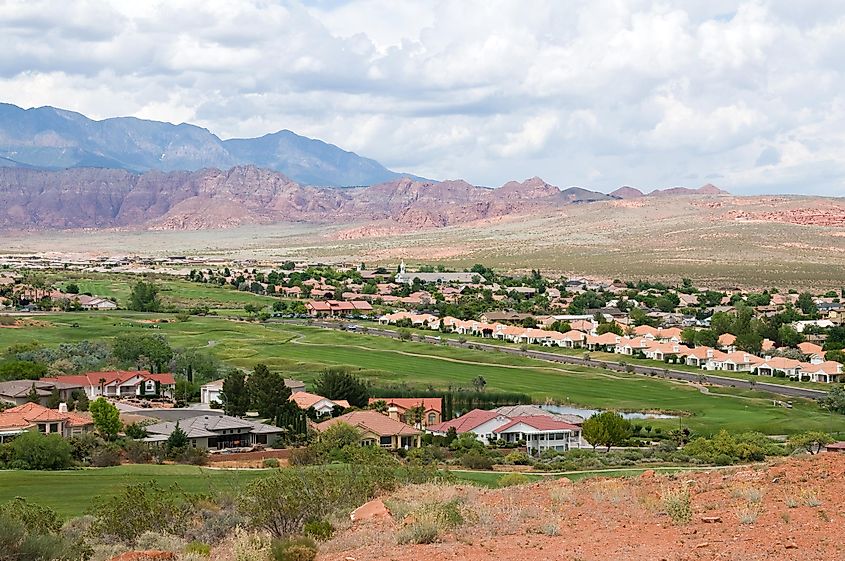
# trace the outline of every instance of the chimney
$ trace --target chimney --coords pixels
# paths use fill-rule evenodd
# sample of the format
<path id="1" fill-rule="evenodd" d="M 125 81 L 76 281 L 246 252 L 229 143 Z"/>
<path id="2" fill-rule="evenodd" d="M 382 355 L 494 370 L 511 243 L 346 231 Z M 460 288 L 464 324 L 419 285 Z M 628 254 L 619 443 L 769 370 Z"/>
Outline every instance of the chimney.
<path id="1" fill-rule="evenodd" d="M 68 413 L 68 408 L 67 403 L 61 402 L 63 403 L 59 403 L 58 410 L 61 413 Z"/>
<path id="2" fill-rule="evenodd" d="M 387 411 L 388 417 L 394 420 L 399 421 L 399 411 L 397 407 L 393 406 L 390 406 Z"/>

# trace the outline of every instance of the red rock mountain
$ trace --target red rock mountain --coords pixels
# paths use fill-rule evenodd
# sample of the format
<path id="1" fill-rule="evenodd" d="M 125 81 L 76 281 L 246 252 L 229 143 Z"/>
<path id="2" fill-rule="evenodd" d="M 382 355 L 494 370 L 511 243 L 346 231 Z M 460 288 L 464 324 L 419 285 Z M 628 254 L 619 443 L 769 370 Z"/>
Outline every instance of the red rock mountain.
<path id="1" fill-rule="evenodd" d="M 20 168 L 0 168 L 0 229 L 146 228 L 186 230 L 233 227 L 242 224 L 284 222 L 347 223 L 388 221 L 405 228 L 440 227 L 478 220 L 536 213 L 576 203 L 610 199 L 607 195 L 578 188 L 560 189 L 536 177 L 520 183 L 512 181 L 497 189 L 474 186 L 460 180 L 436 182 L 403 178 L 368 187 L 348 189 L 304 187 L 279 173 L 251 166 L 240 166 L 225 171 L 217 170 L 133 173 L 124 170 L 77 168 L 60 171 L 43 171 Z"/>
<path id="2" fill-rule="evenodd" d="M 644 193 L 638 189 L 628 186 L 624 186 L 617 189 L 610 193 L 610 196 L 621 199 L 629 199 L 643 197 Z"/>

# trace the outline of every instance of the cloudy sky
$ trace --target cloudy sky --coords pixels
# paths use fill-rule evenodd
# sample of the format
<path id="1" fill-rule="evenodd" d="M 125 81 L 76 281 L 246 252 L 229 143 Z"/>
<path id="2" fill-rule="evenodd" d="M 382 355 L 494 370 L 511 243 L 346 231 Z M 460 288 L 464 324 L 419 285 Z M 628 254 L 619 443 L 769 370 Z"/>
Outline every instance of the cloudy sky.
<path id="1" fill-rule="evenodd" d="M 255 136 L 285 128 L 372 157 L 391 168 L 434 178 L 460 178 L 489 186 L 537 175 L 559 186 L 577 185 L 609 191 L 623 184 L 646 188 L 713 183 L 737 193 L 785 192 L 845 195 L 845 3 L 838 0 L 726 1 L 521 0 L 506 2 L 491 0 L 318 0 L 307 2 L 260 0 L 78 1 L 0 0 L 0 100 L 27 107 L 53 104 L 97 118 L 126 115 L 202 125 L 224 138 Z"/>

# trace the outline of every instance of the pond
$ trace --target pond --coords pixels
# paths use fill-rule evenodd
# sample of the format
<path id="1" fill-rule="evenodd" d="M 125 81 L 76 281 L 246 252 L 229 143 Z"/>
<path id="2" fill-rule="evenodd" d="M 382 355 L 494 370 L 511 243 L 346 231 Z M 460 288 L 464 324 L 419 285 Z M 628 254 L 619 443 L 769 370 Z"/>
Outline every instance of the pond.
<path id="1" fill-rule="evenodd" d="M 601 410 L 579 408 L 575 407 L 559 405 L 540 405 L 539 408 L 555 413 L 569 415 L 576 415 L 585 419 L 602 412 Z M 631 420 L 656 419 L 674 419 L 678 418 L 676 415 L 640 412 L 621 412 L 621 416 L 626 419 Z"/>

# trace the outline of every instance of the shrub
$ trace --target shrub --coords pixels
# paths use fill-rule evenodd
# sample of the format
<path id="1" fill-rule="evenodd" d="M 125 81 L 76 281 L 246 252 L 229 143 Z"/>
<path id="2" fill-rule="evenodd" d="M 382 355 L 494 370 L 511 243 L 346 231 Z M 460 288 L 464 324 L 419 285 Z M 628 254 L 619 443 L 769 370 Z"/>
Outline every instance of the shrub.
<path id="1" fill-rule="evenodd" d="M 21 523 L 26 531 L 30 533 L 40 534 L 57 533 L 61 526 L 61 523 L 56 512 L 50 508 L 27 502 L 23 497 L 18 497 L 0 506 L 0 514 Z"/>
<path id="2" fill-rule="evenodd" d="M 334 529 L 331 523 L 325 520 L 313 520 L 315 521 L 310 521 L 304 524 L 303 531 L 305 535 L 321 541 L 325 541 L 330 539 L 334 533 Z"/>
<path id="3" fill-rule="evenodd" d="M 274 458 L 265 458 L 262 463 L 263 467 L 268 468 L 278 468 L 280 467 L 280 463 L 278 459 Z"/>
<path id="4" fill-rule="evenodd" d="M 194 541 L 187 544 L 184 550 L 185 554 L 192 554 L 205 557 L 210 557 L 211 549 L 210 545 L 200 542 Z"/>
<path id="5" fill-rule="evenodd" d="M 440 533 L 440 529 L 436 522 L 432 521 L 422 521 L 420 522 L 415 522 L 401 529 L 397 535 L 397 543 L 401 545 L 412 544 L 430 544 L 438 541 Z"/>
<path id="6" fill-rule="evenodd" d="M 505 458 L 505 462 L 509 464 L 516 465 L 531 465 L 531 457 L 525 452 L 519 451 L 515 451 L 508 454 Z"/>
<path id="7" fill-rule="evenodd" d="M 189 446 L 176 455 L 174 459 L 179 463 L 200 466 L 208 464 L 208 453 L 206 449 L 194 448 Z"/>
<path id="8" fill-rule="evenodd" d="M 108 445 L 96 448 L 91 455 L 91 465 L 95 467 L 104 467 L 120 465 L 121 461 L 119 450 L 114 446 Z"/>
<path id="9" fill-rule="evenodd" d="M 662 503 L 665 510 L 675 524 L 686 524 L 690 522 L 692 518 L 691 498 L 690 497 L 689 489 L 685 487 L 680 487 L 673 489 L 667 489 L 662 493 L 661 498 Z"/>
<path id="10" fill-rule="evenodd" d="M 87 559 L 91 553 L 81 542 L 68 539 L 54 533 L 44 533 L 28 530 L 24 522 L 4 513 L 0 513 L 0 558 L 4 559 L 23 561 L 42 561 Z"/>
<path id="11" fill-rule="evenodd" d="M 531 481 L 529 477 L 523 474 L 517 473 L 511 473 L 504 475 L 498 479 L 497 483 L 499 487 L 505 487 L 521 485 L 527 484 Z"/>
<path id="12" fill-rule="evenodd" d="M 195 509 L 194 505 L 196 497 L 186 494 L 176 486 L 165 489 L 160 487 L 154 482 L 128 486 L 116 496 L 97 499 L 93 512 L 97 519 L 92 529 L 95 535 L 107 537 L 111 536 L 126 543 L 133 543 L 145 532 L 180 535 L 186 531 L 188 522 Z"/>
<path id="13" fill-rule="evenodd" d="M 130 463 L 139 464 L 149 463 L 152 459 L 152 453 L 149 446 L 145 443 L 136 441 L 129 441 L 125 443 L 124 448 L 126 458 Z"/>
<path id="14" fill-rule="evenodd" d="M 261 534 L 255 533 L 249 533 L 239 528 L 235 532 L 235 536 L 232 549 L 234 553 L 235 561 L 267 561 L 270 549 L 270 544 L 266 537 Z"/>
<path id="15" fill-rule="evenodd" d="M 317 553 L 317 548 L 313 539 L 303 536 L 273 540 L 271 547 L 271 558 L 275 561 L 313 561 Z"/>
<path id="16" fill-rule="evenodd" d="M 55 433 L 46 435 L 33 431 L 28 431 L 14 438 L 10 445 L 11 451 L 11 461 L 24 469 L 39 470 L 55 470 L 66 469 L 71 466 L 71 445 L 61 436 Z"/>
<path id="17" fill-rule="evenodd" d="M 293 468 L 277 471 L 267 477 L 255 480 L 248 484 L 239 500 L 239 511 L 251 520 L 254 525 L 270 532 L 273 536 L 280 537 L 300 532 L 306 521 L 324 518 L 329 515 L 361 505 L 383 490 L 392 490 L 398 484 L 395 468 L 356 465 L 344 466 Z"/>
<path id="18" fill-rule="evenodd" d="M 478 470 L 491 470 L 494 462 L 487 456 L 476 450 L 472 450 L 464 454 L 461 460 L 461 464 L 466 468 Z"/>

